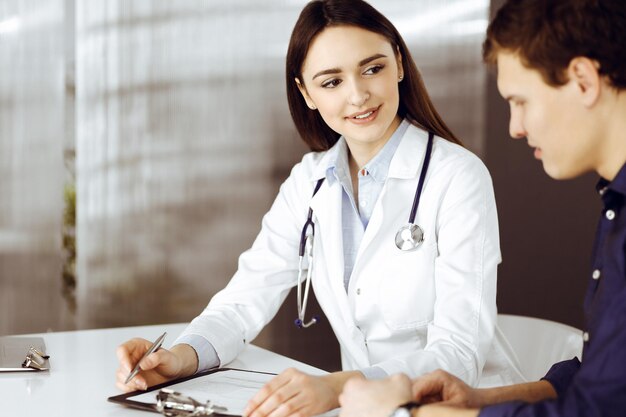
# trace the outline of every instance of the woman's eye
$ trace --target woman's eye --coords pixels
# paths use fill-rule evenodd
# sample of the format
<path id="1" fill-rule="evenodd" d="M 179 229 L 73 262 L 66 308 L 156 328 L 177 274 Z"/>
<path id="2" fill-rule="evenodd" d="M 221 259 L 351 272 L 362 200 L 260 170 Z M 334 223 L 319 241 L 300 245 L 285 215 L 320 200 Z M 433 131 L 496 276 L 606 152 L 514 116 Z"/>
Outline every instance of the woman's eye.
<path id="1" fill-rule="evenodd" d="M 325 88 L 334 88 L 338 86 L 342 81 L 339 79 L 330 79 L 332 80 L 328 80 L 321 84 L 322 87 Z"/>
<path id="2" fill-rule="evenodd" d="M 375 65 L 365 70 L 363 74 L 366 75 L 372 75 L 376 74 L 381 71 L 384 67 L 384 65 Z"/>

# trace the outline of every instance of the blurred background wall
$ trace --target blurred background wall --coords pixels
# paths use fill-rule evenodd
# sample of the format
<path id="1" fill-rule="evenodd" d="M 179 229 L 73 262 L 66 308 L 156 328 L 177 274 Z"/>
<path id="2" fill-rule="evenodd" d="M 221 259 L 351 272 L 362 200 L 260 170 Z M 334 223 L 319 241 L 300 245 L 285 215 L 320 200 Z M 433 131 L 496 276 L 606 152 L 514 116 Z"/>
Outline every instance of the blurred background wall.
<path id="1" fill-rule="evenodd" d="M 284 60 L 290 32 L 305 1 L 293 0 L 168 1 L 146 0 L 6 0 L 0 3 L 0 334 L 7 334 L 188 321 L 201 311 L 212 295 L 226 284 L 236 268 L 238 254 L 250 246 L 281 183 L 306 150 L 292 124 L 285 99 Z M 379 0 L 370 2 L 394 22 L 408 43 L 437 108 L 456 134 L 485 161 L 492 172 L 499 208 L 504 262 L 499 273 L 499 310 L 548 318 L 581 326 L 580 302 L 596 211 L 585 204 L 592 192 L 585 179 L 563 186 L 547 179 L 522 142 L 507 139 L 508 105 L 497 96 L 493 77 L 481 63 L 480 50 L 490 11 L 500 3 L 483 0 Z M 327 323 L 302 331 L 292 326 L 296 309 L 293 294 L 255 343 L 330 370 L 339 366 L 337 345 Z"/>
<path id="2" fill-rule="evenodd" d="M 63 154 L 66 139 L 65 112 L 65 5 L 63 0 L 0 1 L 0 334 L 57 328 L 65 328 L 72 315 L 63 297 L 62 267 L 63 257 L 61 240 L 64 202 L 63 184 L 65 172 Z"/>

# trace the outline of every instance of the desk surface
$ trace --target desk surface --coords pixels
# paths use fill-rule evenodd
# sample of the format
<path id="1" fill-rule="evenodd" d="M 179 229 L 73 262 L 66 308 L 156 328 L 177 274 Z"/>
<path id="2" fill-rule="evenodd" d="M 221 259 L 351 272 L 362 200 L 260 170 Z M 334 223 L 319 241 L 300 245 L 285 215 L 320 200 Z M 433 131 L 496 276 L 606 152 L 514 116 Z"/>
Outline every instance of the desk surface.
<path id="1" fill-rule="evenodd" d="M 121 393 L 115 386 L 115 373 L 118 367 L 115 352 L 116 346 L 133 337 L 143 337 L 153 341 L 164 331 L 169 332 L 164 346 L 169 348 L 186 324 L 162 325 L 131 327 L 41 334 L 45 340 L 47 351 L 51 356 L 51 371 L 44 372 L 0 373 L 0 416 L 32 416 L 59 417 L 144 416 L 157 415 L 127 408 L 107 401 L 107 397 Z M 289 367 L 294 367 L 313 374 L 322 374 L 324 371 L 255 346 L 249 345 L 237 359 L 228 365 L 232 367 L 277 373 Z"/>

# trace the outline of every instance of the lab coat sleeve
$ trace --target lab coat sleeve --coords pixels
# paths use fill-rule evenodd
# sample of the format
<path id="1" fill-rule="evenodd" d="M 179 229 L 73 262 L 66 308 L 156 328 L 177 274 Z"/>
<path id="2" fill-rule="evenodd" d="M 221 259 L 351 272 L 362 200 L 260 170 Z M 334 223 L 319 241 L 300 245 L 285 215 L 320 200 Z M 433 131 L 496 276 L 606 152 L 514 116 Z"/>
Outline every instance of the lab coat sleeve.
<path id="1" fill-rule="evenodd" d="M 432 319 L 427 325 L 427 341 L 423 349 L 377 364 L 389 374 L 403 372 L 415 377 L 440 368 L 457 376 L 470 385 L 476 385 L 479 379 L 494 337 L 497 313 L 496 304 L 496 278 L 497 266 L 501 259 L 499 245 L 497 214 L 491 179 L 487 169 L 477 157 L 470 155 L 446 161 L 447 165 L 441 164 L 436 168 L 443 171 L 431 173 L 433 177 L 450 179 L 442 189 L 436 223 L 437 237 L 437 254 L 434 267 L 435 299 Z"/>
<path id="2" fill-rule="evenodd" d="M 237 271 L 226 287 L 215 295 L 203 312 L 190 323 L 181 336 L 192 335 L 200 336 L 213 346 L 219 358 L 220 364 L 224 366 L 235 358 L 248 342 L 254 339 L 262 329 L 273 317 L 297 280 L 298 248 L 301 227 L 306 217 L 312 186 L 305 166 L 310 165 L 312 156 L 310 153 L 303 162 L 294 167 L 289 178 L 284 182 L 269 212 L 263 217 L 261 230 L 250 249 L 240 256 Z"/>

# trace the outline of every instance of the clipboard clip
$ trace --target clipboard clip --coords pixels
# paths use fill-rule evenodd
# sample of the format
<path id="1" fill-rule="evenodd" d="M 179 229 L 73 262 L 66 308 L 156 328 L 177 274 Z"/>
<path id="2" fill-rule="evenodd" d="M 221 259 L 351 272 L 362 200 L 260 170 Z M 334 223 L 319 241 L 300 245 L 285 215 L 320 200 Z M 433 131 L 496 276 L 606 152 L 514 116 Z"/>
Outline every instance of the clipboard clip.
<path id="1" fill-rule="evenodd" d="M 22 364 L 22 368 L 30 368 L 42 371 L 49 370 L 49 366 L 46 366 L 48 359 L 51 357 L 32 346 L 31 345 L 27 353 L 26 358 Z"/>
<path id="2" fill-rule="evenodd" d="M 168 417 L 177 417 L 186 416 L 190 417 L 201 416 L 209 416 L 215 413 L 223 413 L 227 411 L 227 408 L 218 406 L 209 401 L 203 404 L 193 398 L 168 389 L 161 389 L 156 396 L 157 402 L 156 407 L 157 411 Z"/>

